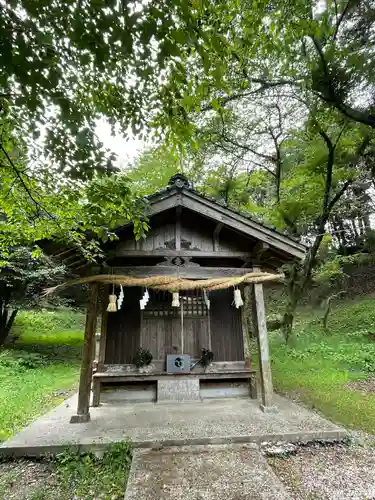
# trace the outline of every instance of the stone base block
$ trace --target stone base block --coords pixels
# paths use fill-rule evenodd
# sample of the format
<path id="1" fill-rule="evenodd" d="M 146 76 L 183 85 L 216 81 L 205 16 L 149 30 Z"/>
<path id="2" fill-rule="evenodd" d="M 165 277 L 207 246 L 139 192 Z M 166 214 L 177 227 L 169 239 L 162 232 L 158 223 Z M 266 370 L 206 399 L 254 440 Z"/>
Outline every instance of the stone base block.
<path id="1" fill-rule="evenodd" d="M 262 404 L 260 404 L 260 409 L 265 413 L 278 413 L 278 408 L 275 406 L 266 406 Z"/>
<path id="2" fill-rule="evenodd" d="M 185 378 L 178 377 L 166 380 L 158 380 L 157 393 L 157 402 L 167 402 L 176 401 L 180 402 L 191 401 L 201 401 L 200 392 L 199 379 L 193 378 Z"/>
<path id="3" fill-rule="evenodd" d="M 70 423 L 85 423 L 90 421 L 90 413 L 86 414 L 80 415 L 72 415 L 70 421 Z"/>

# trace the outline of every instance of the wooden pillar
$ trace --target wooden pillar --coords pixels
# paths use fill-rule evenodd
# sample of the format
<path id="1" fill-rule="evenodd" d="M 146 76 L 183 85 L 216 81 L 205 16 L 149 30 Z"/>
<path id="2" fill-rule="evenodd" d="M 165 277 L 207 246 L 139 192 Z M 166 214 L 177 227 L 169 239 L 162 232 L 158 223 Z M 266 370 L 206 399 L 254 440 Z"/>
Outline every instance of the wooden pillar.
<path id="1" fill-rule="evenodd" d="M 259 364 L 262 395 L 262 402 L 260 406 L 263 411 L 268 412 L 275 412 L 276 408 L 273 404 L 273 388 L 270 362 L 268 336 L 266 322 L 266 318 L 264 302 L 263 285 L 259 283 L 254 283 L 253 287 L 252 304 L 254 329 L 257 334 L 259 358 Z"/>
<path id="2" fill-rule="evenodd" d="M 97 316 L 97 311 L 99 291 L 99 284 L 95 283 L 89 284 L 88 301 L 86 316 L 86 321 L 84 337 L 79 388 L 77 414 L 72 416 L 70 422 L 73 423 L 79 423 L 86 422 L 90 420 L 89 406 L 90 400 L 92 373 L 93 352 L 95 348 L 95 336 Z"/>
<path id="3" fill-rule="evenodd" d="M 241 308 L 242 331 L 243 335 L 244 355 L 244 366 L 245 370 L 251 370 L 251 348 L 250 343 L 249 320 L 249 316 L 251 313 L 251 289 L 247 284 L 242 290 L 243 296 L 243 300 L 244 304 Z M 253 399 L 257 399 L 257 392 L 256 375 L 250 377 L 250 397 Z"/>
<path id="4" fill-rule="evenodd" d="M 108 311 L 107 311 L 109 292 L 110 294 L 110 285 L 105 285 L 103 288 L 103 292 L 101 314 L 101 320 L 100 341 L 98 359 L 98 371 L 103 371 L 105 360 L 105 355 L 107 335 Z"/>
<path id="5" fill-rule="evenodd" d="M 250 299 L 249 301 L 250 291 L 249 286 L 245 286 L 242 290 L 243 296 L 243 300 L 244 304 L 241 308 L 242 331 L 243 335 L 244 354 L 245 370 L 251 368 L 251 352 L 249 339 L 248 316 L 250 312 Z"/>
<path id="6" fill-rule="evenodd" d="M 102 372 L 104 368 L 105 360 L 105 356 L 107 333 L 108 312 L 107 311 L 108 302 L 108 298 L 110 291 L 110 285 L 105 285 L 101 290 L 102 294 L 101 301 L 101 321 L 100 338 L 98 359 L 97 372 Z M 94 377 L 93 382 L 93 400 L 92 404 L 94 408 L 100 405 L 100 398 L 101 384 L 99 380 Z"/>

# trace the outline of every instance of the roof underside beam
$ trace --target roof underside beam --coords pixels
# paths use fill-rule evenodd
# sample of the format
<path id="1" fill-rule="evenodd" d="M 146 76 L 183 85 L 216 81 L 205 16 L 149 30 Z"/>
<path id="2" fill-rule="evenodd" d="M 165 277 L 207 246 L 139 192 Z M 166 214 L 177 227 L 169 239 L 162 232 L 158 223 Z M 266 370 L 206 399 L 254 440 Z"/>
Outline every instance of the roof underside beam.
<path id="1" fill-rule="evenodd" d="M 145 251 L 139 250 L 126 250 L 120 248 L 109 255 L 110 258 L 121 257 L 166 257 L 173 256 L 197 258 L 236 258 L 244 260 L 251 260 L 252 256 L 252 252 L 228 251 L 210 251 L 188 250 L 161 249 Z"/>

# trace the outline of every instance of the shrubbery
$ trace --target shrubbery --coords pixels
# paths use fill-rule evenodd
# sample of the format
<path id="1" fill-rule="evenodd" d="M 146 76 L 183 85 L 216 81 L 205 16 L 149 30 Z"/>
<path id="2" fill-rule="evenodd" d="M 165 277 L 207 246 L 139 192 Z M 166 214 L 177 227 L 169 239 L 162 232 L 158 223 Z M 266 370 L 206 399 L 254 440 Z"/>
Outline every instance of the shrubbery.
<path id="1" fill-rule="evenodd" d="M 321 342 L 312 344 L 302 350 L 290 349 L 289 351 L 289 355 L 292 359 L 307 360 L 313 356 L 342 365 L 343 368 L 351 370 L 371 372 L 375 372 L 375 344 L 365 344 L 341 343 L 335 346 L 333 346 L 321 341 Z"/>

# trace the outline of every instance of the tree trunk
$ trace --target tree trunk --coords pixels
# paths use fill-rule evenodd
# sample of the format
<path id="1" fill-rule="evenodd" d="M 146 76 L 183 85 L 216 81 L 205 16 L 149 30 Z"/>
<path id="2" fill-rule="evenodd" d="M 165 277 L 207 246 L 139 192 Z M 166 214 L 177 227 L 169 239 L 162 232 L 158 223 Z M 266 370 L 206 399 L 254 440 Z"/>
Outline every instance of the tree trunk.
<path id="1" fill-rule="evenodd" d="M 316 262 L 317 255 L 324 236 L 326 233 L 326 226 L 331 215 L 333 209 L 338 202 L 352 183 L 353 179 L 347 179 L 339 190 L 332 196 L 332 187 L 333 171 L 335 159 L 335 152 L 338 141 L 334 144 L 325 131 L 321 129 L 317 122 L 316 125 L 319 129 L 319 133 L 324 141 L 327 148 L 327 160 L 325 180 L 324 195 L 322 202 L 321 213 L 316 221 L 316 237 L 301 266 L 295 264 L 291 266 L 291 272 L 288 285 L 288 303 L 284 315 L 284 321 L 283 330 L 286 343 L 290 340 L 295 312 L 299 301 L 305 291 L 311 277 L 312 271 Z M 369 142 L 369 136 L 365 136 L 363 140 L 359 145 L 357 149 L 357 162 L 363 154 Z"/>
<path id="2" fill-rule="evenodd" d="M 10 332 L 17 314 L 19 310 L 15 308 L 9 316 L 9 310 L 7 306 L 1 303 L 0 312 L 0 346 L 4 345 L 5 342 Z"/>
<path id="3" fill-rule="evenodd" d="M 288 286 L 288 302 L 286 306 L 282 321 L 282 331 L 286 344 L 290 343 L 292 336 L 294 317 L 295 311 L 297 307 L 300 292 L 297 279 L 298 277 L 298 272 L 294 266 L 291 274 L 290 279 Z"/>
<path id="4" fill-rule="evenodd" d="M 326 304 L 325 311 L 322 320 L 324 330 L 327 332 L 327 327 L 328 317 L 331 311 L 332 301 L 335 299 L 340 297 L 346 293 L 347 292 L 343 290 L 339 292 L 328 297 Z"/>

